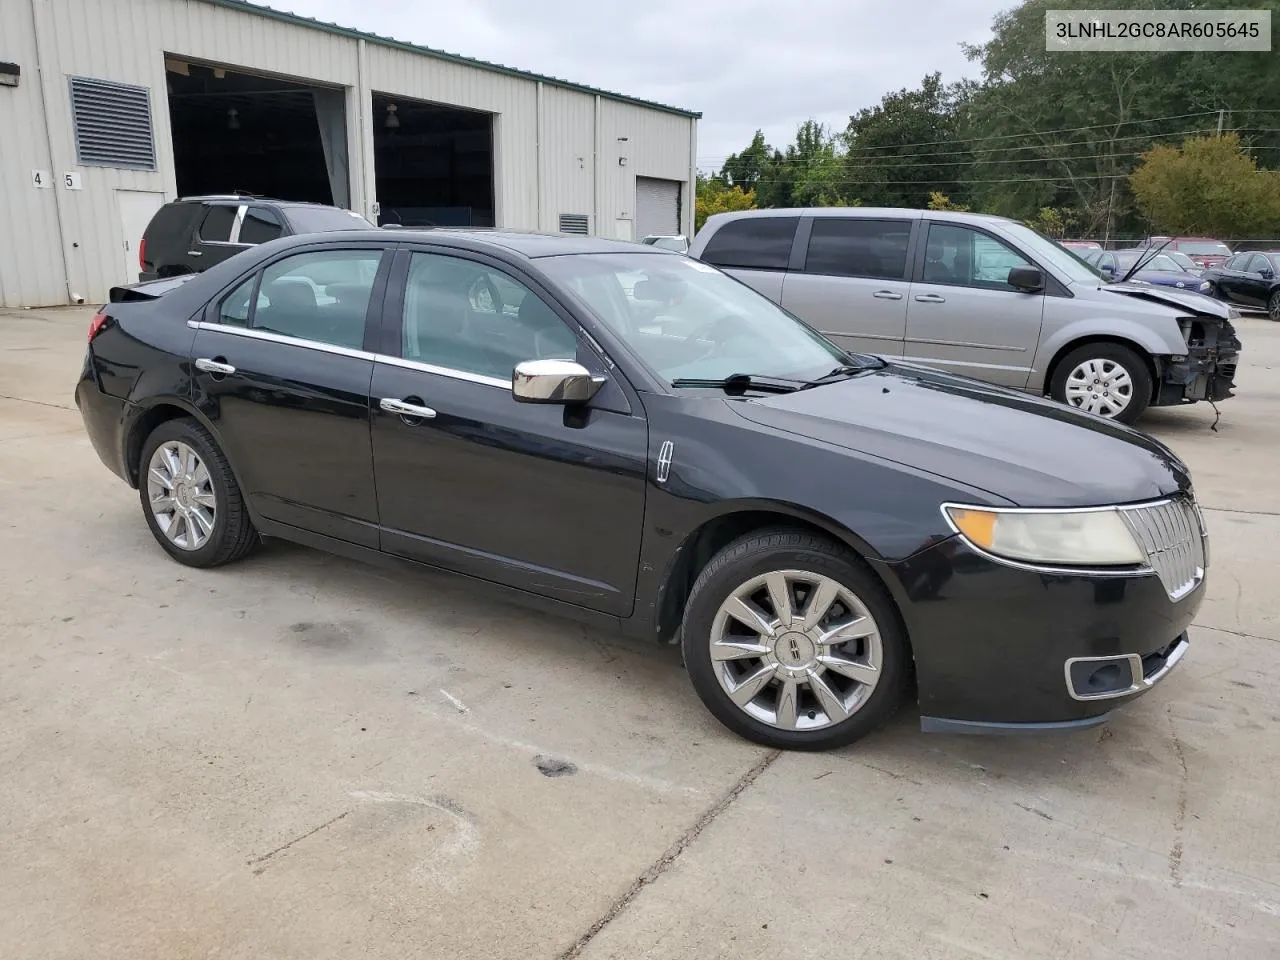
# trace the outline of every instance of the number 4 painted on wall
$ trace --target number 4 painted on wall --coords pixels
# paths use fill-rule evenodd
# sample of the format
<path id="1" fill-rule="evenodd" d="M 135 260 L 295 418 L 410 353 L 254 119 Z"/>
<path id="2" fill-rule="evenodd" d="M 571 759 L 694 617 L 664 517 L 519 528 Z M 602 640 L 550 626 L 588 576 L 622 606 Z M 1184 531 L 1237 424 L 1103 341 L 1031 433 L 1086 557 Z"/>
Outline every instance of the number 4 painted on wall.
<path id="1" fill-rule="evenodd" d="M 32 169 L 31 173 L 31 177 L 33 185 L 36 189 L 51 189 L 53 185 L 53 180 L 51 172 L 47 170 Z"/>

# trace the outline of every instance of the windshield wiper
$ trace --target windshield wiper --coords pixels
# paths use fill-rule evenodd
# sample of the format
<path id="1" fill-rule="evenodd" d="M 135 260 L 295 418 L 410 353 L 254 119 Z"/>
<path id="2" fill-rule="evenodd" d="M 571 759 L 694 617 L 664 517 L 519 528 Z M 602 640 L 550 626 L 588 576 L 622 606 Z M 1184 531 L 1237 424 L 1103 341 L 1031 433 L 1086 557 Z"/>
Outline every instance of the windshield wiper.
<path id="1" fill-rule="evenodd" d="M 883 359 L 871 357 L 859 357 L 853 362 L 842 364 L 823 376 L 806 382 L 802 388 L 809 388 L 835 382 L 871 370 L 880 369 L 887 365 Z"/>
<path id="2" fill-rule="evenodd" d="M 1154 260 L 1154 258 L 1162 252 L 1164 248 L 1172 242 L 1172 238 L 1156 247 L 1151 249 L 1145 254 L 1140 254 L 1131 267 L 1118 282 L 1126 282 L 1141 269 Z"/>
<path id="3" fill-rule="evenodd" d="M 807 382 L 775 377 L 738 373 L 721 379 L 703 378 L 679 378 L 671 381 L 672 388 L 719 388 L 730 394 L 741 394 L 750 389 L 763 392 L 786 393 L 793 392 L 805 386 Z"/>

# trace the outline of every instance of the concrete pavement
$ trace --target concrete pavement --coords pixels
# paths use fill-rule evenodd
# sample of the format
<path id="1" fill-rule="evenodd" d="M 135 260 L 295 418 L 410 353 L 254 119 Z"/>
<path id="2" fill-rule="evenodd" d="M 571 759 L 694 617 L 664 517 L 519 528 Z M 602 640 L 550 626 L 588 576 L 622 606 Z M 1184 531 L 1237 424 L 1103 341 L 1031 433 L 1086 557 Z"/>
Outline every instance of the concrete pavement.
<path id="1" fill-rule="evenodd" d="M 1065 736 L 992 740 L 920 735 L 912 712 L 856 747 L 826 755 L 774 754 L 732 737 L 702 709 L 673 655 L 501 604 L 448 578 L 390 572 L 278 543 L 238 565 L 203 573 L 173 564 L 150 539 L 133 493 L 97 462 L 70 398 L 91 310 L 0 311 L 0 843 L 0 957 L 69 958 L 627 957 L 1123 958 L 1280 956 L 1280 833 L 1274 824 L 1280 767 L 1280 603 L 1274 554 L 1280 531 L 1280 324 L 1246 319 L 1239 398 L 1212 408 L 1154 411 L 1143 423 L 1191 464 L 1212 533 L 1213 571 L 1188 658 L 1163 686 L 1095 731 Z"/>

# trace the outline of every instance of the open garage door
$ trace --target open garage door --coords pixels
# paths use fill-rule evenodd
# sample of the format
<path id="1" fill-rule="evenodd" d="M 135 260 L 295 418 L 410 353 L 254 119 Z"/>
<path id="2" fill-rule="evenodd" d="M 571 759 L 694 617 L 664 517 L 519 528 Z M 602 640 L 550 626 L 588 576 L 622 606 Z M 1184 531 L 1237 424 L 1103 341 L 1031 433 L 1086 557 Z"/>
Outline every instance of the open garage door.
<path id="1" fill-rule="evenodd" d="M 401 224 L 405 226 L 467 226 L 490 227 L 495 225 L 493 148 L 493 115 L 384 94 L 373 94 L 375 180 L 380 224 Z"/>
<path id="2" fill-rule="evenodd" d="M 680 214 L 680 182 L 653 178 L 636 177 L 636 213 L 637 239 L 652 235 L 671 236 L 680 234 L 679 224 Z"/>
<path id="3" fill-rule="evenodd" d="M 250 73 L 232 68 L 194 63 L 170 54 L 165 61 L 178 194 L 184 196 L 241 192 L 289 200 L 309 201 L 349 208 L 349 184 L 344 93 L 340 90 Z"/>

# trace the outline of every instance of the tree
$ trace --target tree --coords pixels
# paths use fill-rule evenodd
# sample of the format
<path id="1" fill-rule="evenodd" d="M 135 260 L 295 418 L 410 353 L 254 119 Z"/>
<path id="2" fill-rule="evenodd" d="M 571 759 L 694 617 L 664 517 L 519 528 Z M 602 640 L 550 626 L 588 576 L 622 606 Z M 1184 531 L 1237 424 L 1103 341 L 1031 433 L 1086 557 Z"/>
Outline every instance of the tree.
<path id="1" fill-rule="evenodd" d="M 938 191 L 931 191 L 929 197 L 926 208 L 930 210 L 945 211 L 966 212 L 970 210 L 969 206 L 955 203 L 951 201 L 947 195 Z"/>
<path id="2" fill-rule="evenodd" d="M 955 143 L 959 111 L 965 86 L 943 84 L 939 72 L 926 76 L 918 90 L 903 89 L 883 96 L 880 104 L 860 111 L 851 118 L 843 136 L 846 148 L 846 191 L 855 193 L 870 206 L 923 207 L 931 193 L 960 194 L 960 181 L 970 159 L 965 146 Z"/>
<path id="3" fill-rule="evenodd" d="M 755 195 L 753 191 L 744 191 L 738 186 L 727 187 L 721 178 L 698 174 L 695 201 L 695 232 L 701 229 L 709 216 L 719 213 L 756 209 Z"/>
<path id="4" fill-rule="evenodd" d="M 1201 234 L 1228 239 L 1247 239 L 1272 236 L 1280 226 L 1280 171 L 1260 170 L 1236 134 L 1189 138 L 1180 149 L 1163 145 L 1147 150 L 1130 181 L 1139 208 L 1156 231 L 1174 234 Z"/>
<path id="5" fill-rule="evenodd" d="M 745 191 L 754 189 L 772 150 L 765 142 L 762 131 L 757 128 L 749 145 L 740 154 L 733 154 L 728 157 L 721 168 L 720 175 L 726 185 L 739 187 Z"/>

